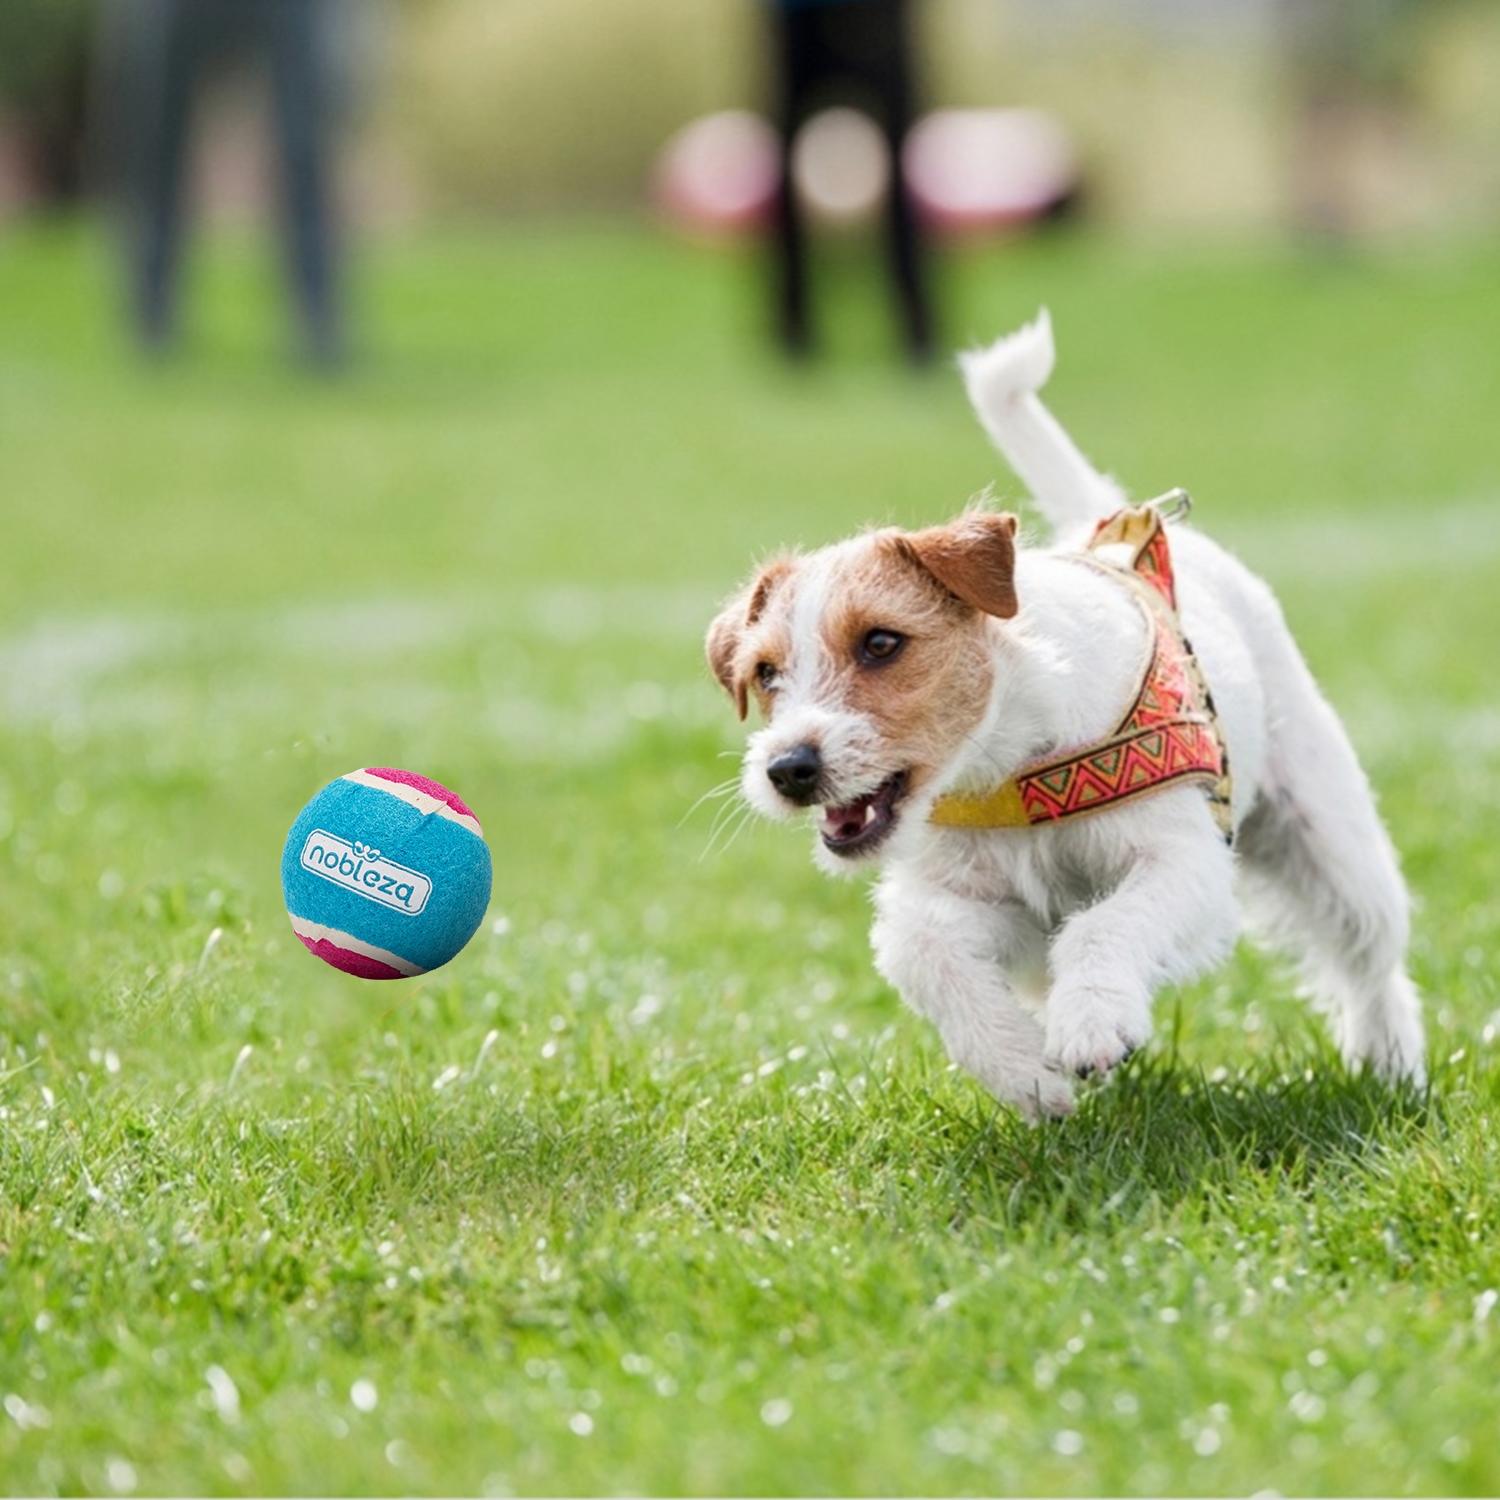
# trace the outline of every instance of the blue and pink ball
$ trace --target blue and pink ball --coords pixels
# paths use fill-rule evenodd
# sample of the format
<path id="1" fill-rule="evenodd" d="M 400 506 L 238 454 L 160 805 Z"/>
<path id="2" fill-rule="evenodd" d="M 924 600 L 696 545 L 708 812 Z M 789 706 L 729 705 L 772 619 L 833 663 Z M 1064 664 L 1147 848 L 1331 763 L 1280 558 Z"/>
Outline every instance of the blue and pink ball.
<path id="1" fill-rule="evenodd" d="M 477 816 L 455 793 L 432 779 L 398 768 L 373 767 L 352 771 L 328 784 L 302 809 L 288 836 L 282 857 L 282 884 L 293 930 L 310 952 L 340 970 L 367 979 L 398 979 L 425 973 L 448 962 L 462 950 L 483 920 L 491 892 L 492 870 L 490 854 Z"/>

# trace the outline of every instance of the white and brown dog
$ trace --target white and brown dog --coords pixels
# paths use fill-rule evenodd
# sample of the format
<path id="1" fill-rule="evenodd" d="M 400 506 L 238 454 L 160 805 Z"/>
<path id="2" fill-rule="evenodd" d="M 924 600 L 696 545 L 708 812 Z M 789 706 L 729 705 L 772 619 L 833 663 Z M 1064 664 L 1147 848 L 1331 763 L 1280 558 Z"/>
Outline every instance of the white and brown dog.
<path id="1" fill-rule="evenodd" d="M 940 1032 L 954 1060 L 1031 1117 L 1069 1112 L 1075 1076 L 1106 1073 L 1149 1037 L 1153 992 L 1221 963 L 1235 943 L 1243 904 L 1262 932 L 1297 956 L 1350 1064 L 1419 1083 L 1425 1073 L 1419 1000 L 1404 968 L 1409 906 L 1396 858 L 1349 740 L 1306 665 L 1267 586 L 1202 534 L 1174 526 L 1177 640 L 1191 643 L 1215 737 L 1233 771 L 1232 792 L 1219 820 L 1200 776 L 1171 779 L 1079 817 L 957 821 L 936 816 L 941 807 L 1013 788 L 1018 772 L 1108 741 L 1140 687 L 1154 627 L 1123 569 L 1080 565 L 1089 536 L 1124 504 L 1120 490 L 1092 467 L 1036 397 L 1054 362 L 1046 315 L 962 362 L 969 396 L 987 431 L 1029 487 L 1058 537 L 1050 549 L 1017 548 L 1015 517 L 979 509 L 927 531 L 881 530 L 765 565 L 714 621 L 706 643 L 711 667 L 744 716 L 753 696 L 766 717 L 743 757 L 742 794 L 761 813 L 785 820 L 816 810 L 816 861 L 833 873 L 880 865 L 872 940 L 877 967 Z"/>

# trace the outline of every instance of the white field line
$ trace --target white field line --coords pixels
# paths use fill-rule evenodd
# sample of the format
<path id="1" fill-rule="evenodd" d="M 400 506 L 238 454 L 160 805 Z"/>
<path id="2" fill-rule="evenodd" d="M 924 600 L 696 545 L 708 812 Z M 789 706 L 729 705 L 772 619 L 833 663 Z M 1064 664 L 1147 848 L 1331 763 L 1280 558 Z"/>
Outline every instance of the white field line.
<path id="1" fill-rule="evenodd" d="M 606 638 L 658 642 L 691 639 L 707 625 L 716 597 L 712 590 L 644 588 L 548 588 L 509 598 L 428 601 L 405 598 L 371 599 L 336 604 L 157 614 L 49 616 L 0 642 L 0 709 L 11 722 L 33 719 L 85 704 L 93 691 L 118 674 L 156 664 L 167 672 L 225 653 L 264 662 L 293 653 L 300 660 L 369 660 L 373 652 L 411 668 L 432 652 L 512 636 L 567 646 Z"/>
<path id="2" fill-rule="evenodd" d="M 1399 507 L 1384 501 L 1372 506 L 1362 522 L 1349 513 L 1313 512 L 1301 515 L 1284 515 L 1260 525 L 1241 512 L 1220 522 L 1215 518 L 1210 497 L 1202 497 L 1194 512 L 1194 522 L 1237 553 L 1275 588 L 1281 582 L 1323 581 L 1333 586 L 1368 584 L 1413 569 L 1458 574 L 1488 570 L 1500 554 L 1500 494 L 1452 501 L 1411 501 Z"/>
<path id="3" fill-rule="evenodd" d="M 404 722 L 431 726 L 452 722 L 510 756 L 586 764 L 610 758 L 655 721 L 693 729 L 719 724 L 724 706 L 710 678 L 670 684 L 652 677 L 652 665 L 665 648 L 696 640 L 716 605 L 712 591 L 638 588 L 546 589 L 500 601 L 368 600 L 339 605 L 136 616 L 52 617 L 0 643 L 0 732 L 50 731 L 77 745 L 116 736 L 154 740 L 155 759 L 202 755 L 207 740 L 221 756 L 234 745 L 262 747 L 302 732 L 312 714 L 323 727 L 366 724 L 372 708 L 372 656 L 379 641 L 379 703 L 399 706 Z M 480 712 L 458 721 L 460 696 L 432 680 L 431 660 L 447 651 L 483 652 L 490 642 L 520 641 L 570 651 L 603 641 L 638 643 L 630 675 L 602 674 L 596 686 L 569 677 L 558 697 L 504 682 L 482 697 Z"/>

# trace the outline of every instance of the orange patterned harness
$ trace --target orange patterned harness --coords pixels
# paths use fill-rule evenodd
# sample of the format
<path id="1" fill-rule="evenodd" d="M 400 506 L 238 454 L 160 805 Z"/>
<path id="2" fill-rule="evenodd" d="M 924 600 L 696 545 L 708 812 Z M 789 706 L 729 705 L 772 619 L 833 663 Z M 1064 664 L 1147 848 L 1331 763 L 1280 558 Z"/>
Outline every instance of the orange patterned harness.
<path id="1" fill-rule="evenodd" d="M 1228 757 L 1209 690 L 1178 618 L 1171 554 L 1161 507 L 1185 493 L 1135 508 L 1127 508 L 1100 522 L 1079 561 L 1127 585 L 1143 609 L 1149 629 L 1149 652 L 1129 708 L 1114 732 L 1095 744 L 1034 763 L 983 795 L 945 794 L 936 800 L 929 819 L 938 826 L 980 829 L 1036 826 L 1101 811 L 1181 782 L 1194 781 L 1204 785 L 1215 821 L 1227 841 L 1232 838 Z M 1121 544 L 1131 549 L 1128 565 L 1123 566 L 1094 555 L 1102 548 Z"/>

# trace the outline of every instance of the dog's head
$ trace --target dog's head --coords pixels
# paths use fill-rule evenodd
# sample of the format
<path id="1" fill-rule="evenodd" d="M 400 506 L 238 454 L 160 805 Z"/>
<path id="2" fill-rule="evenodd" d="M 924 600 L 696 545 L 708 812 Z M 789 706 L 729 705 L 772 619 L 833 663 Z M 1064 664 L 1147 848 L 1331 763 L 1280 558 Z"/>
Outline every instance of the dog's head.
<path id="1" fill-rule="evenodd" d="M 708 663 L 744 718 L 754 697 L 767 723 L 749 738 L 741 782 L 747 802 L 769 817 L 786 818 L 821 807 L 819 857 L 826 868 L 841 868 L 877 853 L 912 806 L 926 803 L 985 715 L 995 670 L 991 621 L 1016 614 L 1014 516 L 975 510 L 946 525 L 916 532 L 881 530 L 802 556 L 783 556 L 768 563 L 722 611 L 707 632 Z"/>

